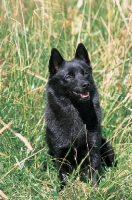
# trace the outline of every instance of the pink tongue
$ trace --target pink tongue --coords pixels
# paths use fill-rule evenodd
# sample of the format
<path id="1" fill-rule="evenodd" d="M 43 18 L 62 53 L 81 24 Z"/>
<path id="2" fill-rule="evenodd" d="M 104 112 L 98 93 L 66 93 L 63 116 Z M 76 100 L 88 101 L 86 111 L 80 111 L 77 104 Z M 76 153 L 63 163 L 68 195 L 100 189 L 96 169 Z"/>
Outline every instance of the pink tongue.
<path id="1" fill-rule="evenodd" d="M 81 93 L 81 97 L 84 98 L 88 97 L 89 95 L 89 93 Z"/>

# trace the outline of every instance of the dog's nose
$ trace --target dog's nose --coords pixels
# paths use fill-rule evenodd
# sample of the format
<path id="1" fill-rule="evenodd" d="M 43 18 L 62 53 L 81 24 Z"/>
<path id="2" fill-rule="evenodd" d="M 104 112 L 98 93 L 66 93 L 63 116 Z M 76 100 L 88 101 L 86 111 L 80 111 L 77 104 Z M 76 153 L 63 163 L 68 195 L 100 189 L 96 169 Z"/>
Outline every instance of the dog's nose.
<path id="1" fill-rule="evenodd" d="M 90 86 L 89 83 L 83 83 L 82 87 L 84 88 L 84 89 L 89 87 Z"/>

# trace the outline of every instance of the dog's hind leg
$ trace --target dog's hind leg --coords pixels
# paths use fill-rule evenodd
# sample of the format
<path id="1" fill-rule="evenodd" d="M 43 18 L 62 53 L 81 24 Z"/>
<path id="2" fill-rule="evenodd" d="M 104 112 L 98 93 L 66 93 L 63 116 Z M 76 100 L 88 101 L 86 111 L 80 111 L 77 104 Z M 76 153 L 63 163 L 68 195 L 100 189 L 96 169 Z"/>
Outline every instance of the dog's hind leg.
<path id="1" fill-rule="evenodd" d="M 106 139 L 107 138 L 102 137 L 100 150 L 101 156 L 102 165 L 104 165 L 104 162 L 108 168 L 109 167 L 116 166 L 116 162 L 114 162 L 115 157 L 114 150 L 112 146 L 110 144 Z"/>

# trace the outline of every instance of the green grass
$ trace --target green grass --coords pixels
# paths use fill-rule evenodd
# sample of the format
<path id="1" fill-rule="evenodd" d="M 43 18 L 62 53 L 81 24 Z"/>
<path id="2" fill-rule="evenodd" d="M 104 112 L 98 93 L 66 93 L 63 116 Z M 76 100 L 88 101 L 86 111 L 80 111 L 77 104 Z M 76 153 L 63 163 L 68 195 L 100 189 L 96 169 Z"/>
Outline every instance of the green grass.
<path id="1" fill-rule="evenodd" d="M 21 199 L 28 200 L 52 199 L 67 200 L 94 200 L 132 200 L 132 140 L 131 116 L 132 107 L 131 94 L 132 46 L 132 7 L 129 0 L 123 1 L 103 1 L 89 1 L 85 0 L 80 4 L 83 1 L 72 0 L 65 1 L 57 0 L 53 1 L 49 0 L 41 1 L 2 0 L 1 4 L 0 29 L 1 50 L 0 63 L 0 158 L 0 194 L 4 199 L 17 200 Z M 102 132 L 111 142 L 115 149 L 117 155 L 118 167 L 117 169 L 112 168 L 107 170 L 99 185 L 93 189 L 89 183 L 80 182 L 78 176 L 75 182 L 74 174 L 67 181 L 67 186 L 60 192 L 58 192 L 59 182 L 57 176 L 57 172 L 53 165 L 51 158 L 47 154 L 47 147 L 44 139 L 45 131 L 45 124 L 44 115 L 46 99 L 45 94 L 45 90 L 48 74 L 48 64 L 51 48 L 55 47 L 59 49 L 64 57 L 69 60 L 73 58 L 75 49 L 79 42 L 83 42 L 89 52 L 93 67 L 93 73 L 100 95 L 101 104 L 103 111 L 102 128 Z M 24 143 L 28 140 L 29 144 Z M 29 145 L 32 145 L 33 151 Z M 20 138 L 22 134 L 23 138 Z"/>

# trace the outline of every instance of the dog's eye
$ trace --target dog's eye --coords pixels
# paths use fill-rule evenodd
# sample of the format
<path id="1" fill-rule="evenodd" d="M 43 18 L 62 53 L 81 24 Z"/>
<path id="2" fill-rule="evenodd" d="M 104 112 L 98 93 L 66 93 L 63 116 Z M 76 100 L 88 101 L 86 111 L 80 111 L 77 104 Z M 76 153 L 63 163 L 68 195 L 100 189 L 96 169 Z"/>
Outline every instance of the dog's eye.
<path id="1" fill-rule="evenodd" d="M 74 76 L 73 72 L 69 72 L 66 76 L 66 78 L 73 78 Z"/>
<path id="2" fill-rule="evenodd" d="M 66 78 L 72 78 L 74 77 L 70 75 L 66 75 Z"/>
<path id="3" fill-rule="evenodd" d="M 87 71 L 85 71 L 85 75 L 88 75 L 90 73 Z"/>

